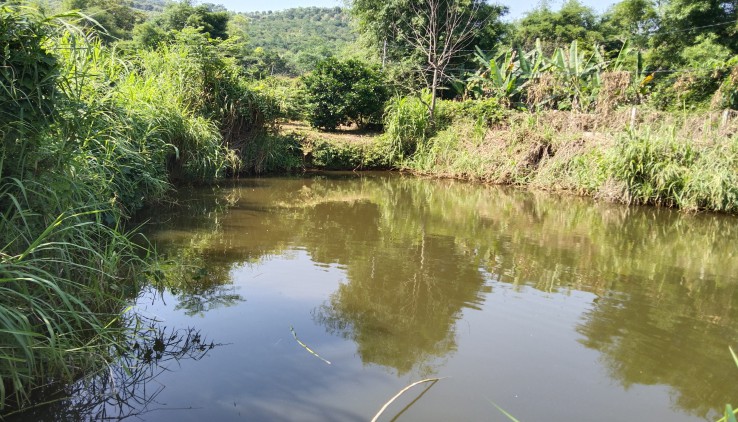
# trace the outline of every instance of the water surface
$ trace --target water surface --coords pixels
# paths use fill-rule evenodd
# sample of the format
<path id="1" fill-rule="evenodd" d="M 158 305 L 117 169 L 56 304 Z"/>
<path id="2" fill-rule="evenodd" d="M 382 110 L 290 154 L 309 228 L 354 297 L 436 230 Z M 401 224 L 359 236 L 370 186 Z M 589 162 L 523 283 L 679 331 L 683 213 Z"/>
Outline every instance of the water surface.
<path id="1" fill-rule="evenodd" d="M 181 190 L 176 205 L 152 212 L 146 234 L 168 260 L 159 273 L 167 289 L 142 295 L 137 306 L 140 312 L 173 327 L 193 327 L 219 344 L 200 359 L 172 363 L 146 387 L 159 393 L 139 417 L 151 421 L 251 420 L 367 421 L 398 391 L 412 382 L 431 377 L 445 377 L 415 401 L 427 385 L 417 386 L 388 407 L 381 420 L 509 420 L 494 407 L 494 402 L 522 421 L 558 421 L 715 420 L 726 403 L 738 404 L 738 373 L 727 348 L 738 345 L 738 261 L 734 247 L 738 232 L 736 217 L 684 214 L 656 208 L 631 208 L 571 197 L 516 191 L 452 181 L 424 180 L 389 174 L 332 174 L 297 178 L 246 179 L 218 187 Z M 302 342 L 331 364 L 312 355 L 295 340 L 291 327 Z"/>

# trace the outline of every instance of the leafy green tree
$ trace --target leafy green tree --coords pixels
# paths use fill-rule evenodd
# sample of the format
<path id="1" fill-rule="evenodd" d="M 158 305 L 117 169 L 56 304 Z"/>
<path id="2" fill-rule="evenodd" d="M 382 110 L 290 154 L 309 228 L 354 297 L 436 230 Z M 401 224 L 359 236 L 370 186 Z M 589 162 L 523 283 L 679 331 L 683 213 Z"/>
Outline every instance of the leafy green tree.
<path id="1" fill-rule="evenodd" d="M 272 51 L 267 51 L 260 47 L 258 47 L 247 54 L 242 60 L 246 68 L 246 71 L 249 76 L 256 79 L 262 79 L 274 75 L 289 73 L 287 62 L 278 54 Z"/>
<path id="2" fill-rule="evenodd" d="M 444 41 L 437 44 L 438 49 L 432 47 L 433 42 L 426 37 L 435 31 L 427 32 L 434 26 L 437 30 L 434 37 L 437 41 L 459 39 L 457 30 L 469 23 L 469 32 L 460 45 L 461 49 L 448 60 L 449 67 L 463 73 L 463 68 L 473 68 L 473 47 L 477 46 L 486 50 L 492 49 L 506 33 L 507 27 L 500 19 L 508 10 L 503 6 L 486 4 L 483 0 L 350 0 L 351 12 L 357 23 L 359 31 L 365 43 L 369 44 L 386 66 L 420 70 L 421 79 L 430 89 L 434 73 L 432 68 L 438 68 L 439 61 L 427 55 L 443 49 Z M 406 80 L 395 81 L 402 86 L 406 84 L 407 72 L 390 72 L 397 73 Z M 436 19 L 431 19 L 433 4 L 438 10 Z M 417 42 L 424 37 L 428 42 Z M 456 30 L 450 30 L 454 22 Z M 448 73 L 442 71 L 444 79 Z"/>
<path id="3" fill-rule="evenodd" d="M 738 1 L 734 0 L 669 0 L 662 5 L 662 17 L 659 27 L 652 40 L 652 61 L 654 65 L 664 67 L 684 65 L 686 59 L 681 53 L 685 48 L 702 43 L 706 34 L 714 34 L 714 42 L 727 48 L 734 54 L 738 53 L 738 38 L 735 33 L 738 29 Z"/>
<path id="4" fill-rule="evenodd" d="M 318 63 L 314 72 L 304 78 L 308 96 L 309 113 L 308 120 L 312 126 L 329 130 L 335 130 L 340 124 L 356 123 L 361 126 L 380 120 L 384 103 L 388 97 L 384 82 L 379 70 L 356 60 L 340 61 L 334 58 L 329 58 Z"/>
<path id="5" fill-rule="evenodd" d="M 90 20 L 80 22 L 86 26 L 95 29 L 106 42 L 122 39 L 130 39 L 132 36 L 132 31 L 135 25 L 144 22 L 145 16 L 143 13 L 133 8 L 133 3 L 127 0 L 65 0 L 62 4 L 62 10 L 78 10 L 91 18 Z"/>
<path id="6" fill-rule="evenodd" d="M 134 39 L 141 45 L 148 47 L 153 47 L 162 42 L 172 39 L 171 35 L 175 31 L 181 31 L 185 28 L 193 28 L 207 35 L 211 38 L 225 40 L 229 38 L 229 27 L 230 13 L 219 7 L 206 4 L 196 6 L 189 0 L 168 3 L 162 14 L 134 28 Z"/>
<path id="7" fill-rule="evenodd" d="M 516 25 L 514 39 L 514 43 L 527 50 L 535 47 L 536 39 L 542 39 L 545 51 L 550 53 L 558 46 L 569 44 L 573 41 L 583 41 L 590 45 L 603 39 L 600 29 L 600 22 L 594 10 L 584 5 L 577 0 L 569 0 L 557 11 L 552 10 L 547 2 L 543 2 L 535 9 L 524 16 Z"/>
<path id="8" fill-rule="evenodd" d="M 630 40 L 632 46 L 642 50 L 648 48 L 649 39 L 652 33 L 656 31 L 659 26 L 660 17 L 657 11 L 655 0 L 623 0 L 610 8 L 603 17 L 602 29 L 607 39 L 621 41 Z"/>

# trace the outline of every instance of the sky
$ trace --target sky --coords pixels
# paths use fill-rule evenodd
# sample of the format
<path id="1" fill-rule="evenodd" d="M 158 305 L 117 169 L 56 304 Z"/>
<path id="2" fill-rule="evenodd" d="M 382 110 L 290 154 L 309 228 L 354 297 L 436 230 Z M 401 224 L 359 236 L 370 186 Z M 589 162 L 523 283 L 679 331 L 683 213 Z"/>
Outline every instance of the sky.
<path id="1" fill-rule="evenodd" d="M 210 2 L 223 5 L 230 10 L 241 12 L 247 12 L 273 10 L 273 11 L 286 9 L 296 7 L 307 7 L 311 6 L 324 7 L 344 6 L 344 0 L 236 0 L 208 0 L 202 2 Z M 516 19 L 521 17 L 526 12 L 534 8 L 539 4 L 539 0 L 490 0 L 489 3 L 498 3 L 509 7 L 510 12 L 506 19 Z M 612 0 L 581 0 L 582 3 L 593 8 L 599 12 L 605 11 L 608 7 L 616 2 Z M 559 7 L 563 0 L 554 0 L 550 3 L 555 10 Z"/>

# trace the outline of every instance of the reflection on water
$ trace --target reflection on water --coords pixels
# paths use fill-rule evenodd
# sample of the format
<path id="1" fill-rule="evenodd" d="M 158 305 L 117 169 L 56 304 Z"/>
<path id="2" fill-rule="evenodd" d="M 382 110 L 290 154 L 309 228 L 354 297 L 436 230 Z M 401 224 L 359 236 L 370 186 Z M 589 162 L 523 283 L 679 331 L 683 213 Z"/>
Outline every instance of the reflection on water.
<path id="1" fill-rule="evenodd" d="M 376 368 L 397 379 L 414 379 L 447 371 L 500 377 L 500 365 L 515 367 L 514 377 L 494 384 L 495 395 L 516 387 L 531 390 L 528 403 L 496 401 L 522 419 L 568 420 L 576 416 L 596 420 L 605 403 L 612 403 L 620 414 L 647 420 L 647 416 L 676 420 L 713 417 L 724 403 L 738 400 L 738 387 L 727 347 L 738 344 L 738 316 L 735 309 L 738 263 L 733 245 L 738 231 L 735 218 L 708 214 L 686 215 L 655 208 L 631 208 L 539 193 L 519 192 L 449 181 L 428 181 L 393 175 L 369 174 L 362 176 L 335 174 L 308 177 L 243 180 L 230 186 L 182 192 L 177 208 L 152 214 L 149 236 L 167 258 L 160 275 L 176 301 L 175 310 L 206 321 L 227 308 L 247 310 L 254 301 L 244 289 L 259 287 L 289 302 L 292 289 L 309 298 L 311 290 L 320 291 L 325 285 L 300 282 L 311 273 L 302 263 L 305 258 L 317 268 L 343 274 L 322 298 L 310 299 L 310 320 L 355 349 L 355 355 L 365 367 L 348 376 L 367 377 Z M 429 394 L 478 396 L 483 379 L 443 390 L 442 383 Z M 458 419 L 480 419 L 496 412 L 482 396 L 480 403 L 454 414 Z M 552 405 L 544 410 L 535 405 L 568 394 L 583 398 L 576 406 Z M 270 262 L 279 262 L 288 279 L 259 279 Z M 521 351 L 518 362 L 496 361 L 498 354 Z M 588 389 L 571 381 L 586 372 L 594 384 Z M 272 373 L 301 370 L 282 362 L 267 369 Z M 530 343 L 523 332 L 553 339 L 547 344 Z M 380 385 L 365 387 L 378 397 L 389 396 L 390 391 Z M 243 408 L 259 418 L 274 418 L 276 414 Z M 635 398 L 647 386 L 655 387 L 641 395 L 654 401 L 640 403 Z M 312 407 L 330 406 L 324 398 L 315 398 Z M 322 354 L 331 342 L 312 344 Z M 522 349 L 532 344 L 541 352 L 533 355 Z M 494 333 L 496 343 L 476 333 Z M 596 362 L 585 361 L 591 351 L 596 352 Z M 249 387 L 233 384 L 228 392 Z M 318 394 L 305 386 L 304 395 Z M 548 381 L 563 391 L 546 387 Z M 255 356 L 253 365 L 264 365 Z"/>
<path id="2" fill-rule="evenodd" d="M 201 333 L 191 328 L 185 329 L 168 328 L 157 321 L 138 316 L 127 322 L 134 328 L 130 341 L 122 348 L 116 350 L 117 359 L 98 371 L 70 385 L 51 383 L 34 392 L 31 400 L 39 405 L 15 414 L 10 408 L 0 419 L 4 421 L 44 421 L 51 422 L 119 420 L 136 417 L 141 418 L 158 405 L 156 400 L 164 387 L 155 381 L 161 373 L 186 360 L 200 360 L 218 345 L 205 339 Z"/>

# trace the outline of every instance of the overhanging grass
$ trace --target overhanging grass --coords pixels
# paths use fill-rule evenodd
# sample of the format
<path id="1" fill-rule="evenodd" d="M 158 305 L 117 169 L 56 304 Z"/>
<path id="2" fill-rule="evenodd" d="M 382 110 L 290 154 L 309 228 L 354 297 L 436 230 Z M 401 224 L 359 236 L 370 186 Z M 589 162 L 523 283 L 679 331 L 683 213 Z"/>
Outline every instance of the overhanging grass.
<path id="1" fill-rule="evenodd" d="M 123 329 L 114 323 L 125 304 L 125 283 L 132 283 L 129 272 L 134 266 L 145 267 L 136 247 L 128 236 L 102 222 L 101 206 L 63 213 L 51 221 L 39 233 L 38 228 L 44 222 L 44 216 L 30 211 L 29 200 L 47 191 L 31 186 L 26 186 L 16 179 L 5 184 L 0 192 L 0 202 L 9 206 L 0 217 L 0 232 L 5 242 L 0 258 L 0 363 L 0 406 L 3 412 L 24 405 L 34 390 L 52 381 L 69 381 L 92 368 L 104 368 L 112 359 L 110 349 L 123 340 Z"/>

